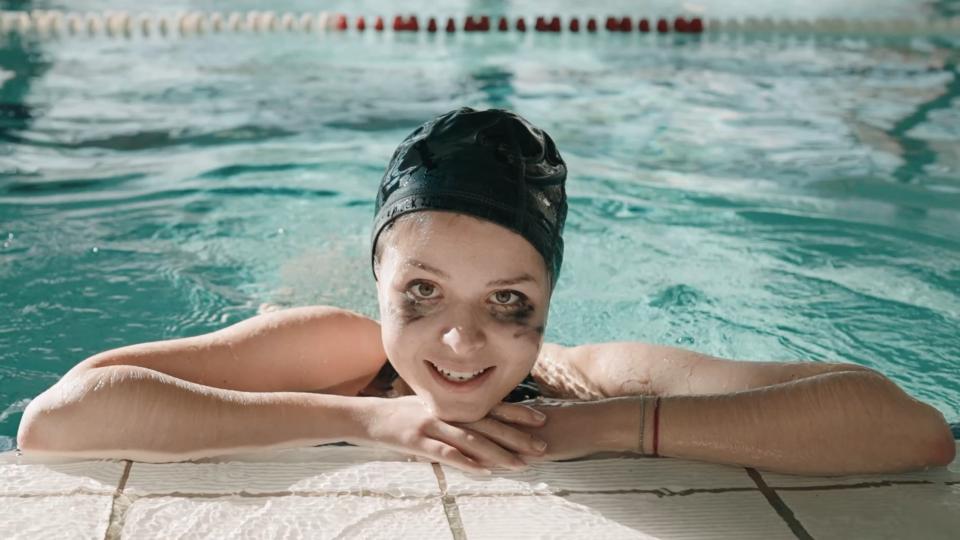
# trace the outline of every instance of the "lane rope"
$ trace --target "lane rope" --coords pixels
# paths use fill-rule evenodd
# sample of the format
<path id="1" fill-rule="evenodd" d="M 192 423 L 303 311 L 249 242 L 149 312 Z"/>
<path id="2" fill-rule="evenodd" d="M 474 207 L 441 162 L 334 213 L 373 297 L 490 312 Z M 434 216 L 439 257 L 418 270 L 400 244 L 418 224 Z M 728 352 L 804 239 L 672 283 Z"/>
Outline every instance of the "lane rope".
<path id="1" fill-rule="evenodd" d="M 596 16 L 466 16 L 426 17 L 396 15 L 391 18 L 376 16 L 351 16 L 341 13 L 303 13 L 264 11 L 207 12 L 195 11 L 168 15 L 119 11 L 89 12 L 82 13 L 53 10 L 0 11 L 0 34 L 15 33 L 48 37 L 104 35 L 110 37 L 198 35 L 208 33 L 262 33 L 289 32 L 312 33 L 338 32 L 417 33 L 497 33 L 516 32 L 595 34 L 599 33 L 692 34 L 710 33 L 741 34 L 911 36 L 931 36 L 940 35 L 960 37 L 960 16 L 931 19 L 891 19 L 861 20 L 836 18 L 802 19 L 748 18 L 707 19 L 697 16 L 658 17 Z"/>

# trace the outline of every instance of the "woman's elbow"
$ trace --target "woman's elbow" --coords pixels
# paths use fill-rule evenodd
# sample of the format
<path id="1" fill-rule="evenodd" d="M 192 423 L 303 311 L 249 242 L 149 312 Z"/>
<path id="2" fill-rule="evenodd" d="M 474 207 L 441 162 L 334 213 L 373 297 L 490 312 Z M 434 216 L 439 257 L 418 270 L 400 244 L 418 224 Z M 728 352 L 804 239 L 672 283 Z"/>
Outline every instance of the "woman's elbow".
<path id="1" fill-rule="evenodd" d="M 31 401 L 25 409 L 18 428 L 17 439 L 17 448 L 23 452 L 38 451 L 53 451 L 58 446 L 53 436 L 59 431 L 53 427 L 54 420 L 53 416 L 55 412 L 48 407 L 44 407 L 40 399 L 42 395 Z"/>
<path id="2" fill-rule="evenodd" d="M 945 426 L 939 439 L 939 442 L 933 445 L 931 449 L 932 453 L 931 465 L 936 466 L 948 466 L 956 459 L 956 443 L 949 428 Z"/>
<path id="3" fill-rule="evenodd" d="M 914 434 L 918 459 L 925 467 L 950 465 L 956 457 L 956 443 L 950 428 L 941 412 L 929 404 L 917 402 L 923 413 L 915 418 L 915 425 L 917 430 Z"/>
<path id="4" fill-rule="evenodd" d="M 17 445 L 21 451 L 65 451 L 70 445 L 71 441 L 79 435 L 77 431 L 80 427 L 74 411 L 87 393 L 90 377 L 85 370 L 73 376 L 65 376 L 53 386 L 30 401 L 24 411 L 18 428 Z"/>

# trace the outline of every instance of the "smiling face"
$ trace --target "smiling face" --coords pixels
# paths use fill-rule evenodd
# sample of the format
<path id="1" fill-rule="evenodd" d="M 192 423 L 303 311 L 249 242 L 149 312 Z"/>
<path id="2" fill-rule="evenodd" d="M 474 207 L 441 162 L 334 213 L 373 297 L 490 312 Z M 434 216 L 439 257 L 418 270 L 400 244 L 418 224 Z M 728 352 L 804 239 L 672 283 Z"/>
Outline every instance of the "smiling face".
<path id="1" fill-rule="evenodd" d="M 544 261 L 535 248 L 520 235 L 499 225 L 467 215 L 441 211 L 420 211 L 397 218 L 391 229 L 380 234 L 380 254 L 376 268 L 383 345 L 396 371 L 442 420 L 460 422 L 476 421 L 483 417 L 529 374 L 541 348 L 551 292 L 549 276 Z"/>

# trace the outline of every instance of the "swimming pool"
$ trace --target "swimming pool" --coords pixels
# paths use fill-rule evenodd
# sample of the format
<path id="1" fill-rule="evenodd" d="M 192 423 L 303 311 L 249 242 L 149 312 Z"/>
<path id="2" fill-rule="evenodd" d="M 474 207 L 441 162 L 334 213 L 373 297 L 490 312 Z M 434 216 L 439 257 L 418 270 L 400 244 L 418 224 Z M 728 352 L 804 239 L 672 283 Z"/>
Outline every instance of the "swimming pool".
<path id="1" fill-rule="evenodd" d="M 380 35 L 351 33 L 321 36 L 290 33 L 139 39 L 6 37 L 0 53 L 0 312 L 0 450 L 10 450 L 25 405 L 79 360 L 106 348 L 211 331 L 255 314 L 259 305 L 326 303 L 377 314 L 367 252 L 375 186 L 394 147 L 418 123 L 459 105 L 513 108 L 553 135 L 570 168 L 566 258 L 545 339 L 566 344 L 614 340 L 638 340 L 672 344 L 731 358 L 766 360 L 841 360 L 878 368 L 916 397 L 937 407 L 954 424 L 960 421 L 960 336 L 960 88 L 957 38 L 891 39 L 608 35 Z M 453 3 L 447 13 L 538 13 L 534 3 Z M 786 16 L 870 15 L 876 3 L 840 7 L 786 6 Z M 394 13 L 379 3 L 339 3 L 352 13 Z M 743 15 L 748 4 L 720 6 L 703 2 L 707 14 Z M 887 15 L 913 15 L 917 3 L 887 0 Z M 956 3 L 919 5 L 923 13 L 954 13 Z M 316 9 L 305 2 L 275 2 L 277 11 Z M 104 9 L 104 1 L 71 3 L 71 10 Z M 623 1 L 595 13 L 633 13 Z M 556 14 L 583 13 L 574 2 L 564 2 Z M 659 2 L 652 12 L 678 9 L 679 3 Z M 263 9 L 241 1 L 234 9 Z M 165 9 L 205 7 L 195 2 Z"/>

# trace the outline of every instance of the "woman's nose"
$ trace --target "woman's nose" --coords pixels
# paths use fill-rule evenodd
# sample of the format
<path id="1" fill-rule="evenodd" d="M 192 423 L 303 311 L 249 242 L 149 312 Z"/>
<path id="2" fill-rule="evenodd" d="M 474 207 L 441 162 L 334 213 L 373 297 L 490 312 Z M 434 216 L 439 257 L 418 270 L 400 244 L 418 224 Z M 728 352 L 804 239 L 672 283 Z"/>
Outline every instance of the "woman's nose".
<path id="1" fill-rule="evenodd" d="M 481 330 L 475 327 L 461 326 L 452 327 L 443 333 L 442 341 L 458 355 L 468 355 L 482 348 L 485 340 Z"/>

